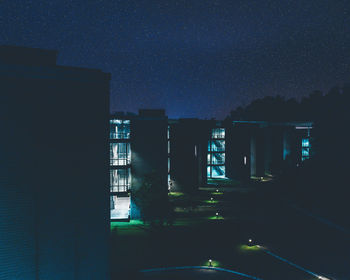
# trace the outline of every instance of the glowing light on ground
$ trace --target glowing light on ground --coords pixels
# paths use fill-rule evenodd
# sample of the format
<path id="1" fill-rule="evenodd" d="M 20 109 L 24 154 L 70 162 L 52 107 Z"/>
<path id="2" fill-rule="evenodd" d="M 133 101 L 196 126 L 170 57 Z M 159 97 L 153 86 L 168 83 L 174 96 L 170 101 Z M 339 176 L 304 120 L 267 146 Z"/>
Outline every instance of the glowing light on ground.
<path id="1" fill-rule="evenodd" d="M 256 245 L 251 246 L 244 244 L 243 244 L 239 246 L 239 250 L 243 252 L 250 252 L 257 251 L 261 250 L 260 246 Z"/>
<path id="2" fill-rule="evenodd" d="M 225 193 L 221 192 L 213 192 L 210 194 L 215 195 L 222 195 Z"/>
<path id="3" fill-rule="evenodd" d="M 169 192 L 168 195 L 172 197 L 179 197 L 184 195 L 184 193 L 180 192 Z"/>
<path id="4" fill-rule="evenodd" d="M 220 201 L 214 200 L 206 200 L 203 202 L 210 204 L 216 204 Z"/>
<path id="5" fill-rule="evenodd" d="M 207 219 L 212 220 L 224 220 L 224 217 L 223 217 L 219 215 L 218 216 L 214 215 L 216 216 L 211 216 Z"/>

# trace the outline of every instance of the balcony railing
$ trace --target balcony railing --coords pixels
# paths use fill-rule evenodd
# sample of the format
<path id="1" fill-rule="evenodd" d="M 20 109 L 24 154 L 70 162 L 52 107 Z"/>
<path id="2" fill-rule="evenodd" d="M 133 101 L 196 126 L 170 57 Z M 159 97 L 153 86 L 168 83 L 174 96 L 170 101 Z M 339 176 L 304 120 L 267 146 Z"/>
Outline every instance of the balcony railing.
<path id="1" fill-rule="evenodd" d="M 122 133 L 110 133 L 110 139 L 130 139 L 130 132 L 124 132 Z"/>
<path id="2" fill-rule="evenodd" d="M 126 192 L 131 189 L 130 188 L 131 184 L 129 183 L 121 185 L 111 185 L 110 187 L 110 191 L 111 193 L 118 192 Z"/>
<path id="3" fill-rule="evenodd" d="M 131 164 L 131 160 L 129 159 L 110 159 L 110 166 L 124 166 L 129 165 Z"/>

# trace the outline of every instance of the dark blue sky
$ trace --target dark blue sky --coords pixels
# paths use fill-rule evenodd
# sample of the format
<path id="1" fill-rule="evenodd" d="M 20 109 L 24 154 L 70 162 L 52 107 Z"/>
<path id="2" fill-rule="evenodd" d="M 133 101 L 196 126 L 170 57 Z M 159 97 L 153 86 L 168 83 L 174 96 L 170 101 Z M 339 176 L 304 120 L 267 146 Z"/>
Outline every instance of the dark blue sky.
<path id="1" fill-rule="evenodd" d="M 260 97 L 279 94 L 286 97 L 302 97 L 317 89 L 327 92 L 330 87 L 350 82 L 350 1 L 322 0 L 266 1 L 262 0 L 224 1 L 217 0 L 151 1 L 127 1 L 97 0 L 71 1 L 61 0 L 33 1 L 1 0 L 0 5 L 0 43 L 54 49 L 59 51 L 59 64 L 96 68 L 112 73 L 111 92 L 111 111 L 135 111 L 139 108 L 165 108 L 170 117 L 224 118 L 232 109 Z"/>

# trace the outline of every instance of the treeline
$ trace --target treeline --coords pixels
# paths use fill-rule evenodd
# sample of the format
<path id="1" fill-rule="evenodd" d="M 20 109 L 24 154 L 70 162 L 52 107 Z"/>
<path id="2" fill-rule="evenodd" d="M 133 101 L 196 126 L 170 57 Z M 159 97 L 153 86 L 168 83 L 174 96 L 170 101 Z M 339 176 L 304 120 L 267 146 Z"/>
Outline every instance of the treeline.
<path id="1" fill-rule="evenodd" d="M 244 107 L 239 107 L 232 111 L 227 118 L 233 120 L 254 120 L 277 121 L 315 121 L 322 120 L 325 116 L 325 114 L 337 117 L 340 112 L 348 111 L 350 96 L 350 83 L 341 87 L 334 87 L 326 94 L 324 94 L 320 91 L 314 91 L 308 96 L 301 99 L 301 101 L 297 101 L 295 98 L 287 99 L 278 95 L 276 96 L 269 96 L 259 99 L 254 100 L 248 105 Z"/>
<path id="2" fill-rule="evenodd" d="M 232 112 L 228 118 L 234 120 L 262 120 L 279 122 L 288 121 L 314 121 L 311 142 L 313 153 L 312 159 L 304 161 L 302 166 L 284 170 L 281 176 L 277 187 L 282 190 L 292 199 L 307 208 L 330 217 L 334 220 L 350 227 L 348 216 L 350 209 L 349 197 L 350 191 L 350 85 L 346 85 L 342 87 L 334 87 L 326 94 L 316 91 L 298 102 L 294 99 L 285 99 L 280 96 L 263 98 L 254 101 L 244 108 L 238 108 Z"/>

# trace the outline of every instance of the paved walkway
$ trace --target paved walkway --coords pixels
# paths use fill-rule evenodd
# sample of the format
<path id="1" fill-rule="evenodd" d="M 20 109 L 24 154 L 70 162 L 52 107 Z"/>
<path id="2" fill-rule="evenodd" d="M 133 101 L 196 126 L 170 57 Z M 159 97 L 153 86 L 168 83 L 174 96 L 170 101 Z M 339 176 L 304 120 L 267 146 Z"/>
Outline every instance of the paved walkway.
<path id="1" fill-rule="evenodd" d="M 279 260 L 288 264 L 294 267 L 311 275 L 319 279 L 324 280 L 329 280 L 331 279 L 324 276 L 321 276 L 321 275 L 304 268 L 282 257 L 275 254 L 261 246 L 258 245 L 264 252 L 274 257 L 275 258 L 279 259 Z"/>
<path id="2" fill-rule="evenodd" d="M 263 279 L 235 271 L 227 269 L 215 267 L 201 266 L 184 266 L 182 267 L 172 267 L 162 268 L 146 269 L 141 271 L 144 275 L 146 279 L 158 280 L 159 279 L 181 279 L 204 280 L 209 280 L 213 279 L 222 280 L 230 279 L 237 280 L 250 280 L 248 279 L 257 280 L 263 280 Z"/>
<path id="3" fill-rule="evenodd" d="M 291 207 L 295 209 L 297 211 L 304 214 L 309 217 L 314 219 L 321 223 L 322 223 L 339 231 L 347 234 L 350 235 L 350 230 L 335 223 L 327 219 L 313 213 L 307 210 L 302 208 L 295 204 L 291 204 Z"/>

